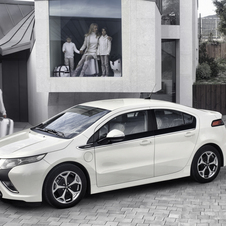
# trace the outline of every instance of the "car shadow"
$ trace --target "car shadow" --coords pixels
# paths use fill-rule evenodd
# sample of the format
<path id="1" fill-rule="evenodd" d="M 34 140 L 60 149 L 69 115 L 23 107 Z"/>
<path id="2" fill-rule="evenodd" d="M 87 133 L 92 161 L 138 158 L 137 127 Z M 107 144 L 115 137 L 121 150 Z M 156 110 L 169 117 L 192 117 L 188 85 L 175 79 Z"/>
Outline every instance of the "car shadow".
<path id="1" fill-rule="evenodd" d="M 12 207 L 23 209 L 37 209 L 45 207 L 43 206 L 47 207 L 48 205 L 47 203 L 43 202 L 27 202 L 15 200 L 3 199 L 4 198 L 0 199 L 0 202 L 4 203 Z"/>
<path id="2" fill-rule="evenodd" d="M 99 205 L 103 202 L 113 201 L 117 202 L 123 200 L 127 201 L 141 197 L 155 198 L 157 196 L 167 196 L 173 193 L 173 194 L 184 191 L 184 190 L 203 189 L 207 186 L 207 184 L 202 184 L 195 181 L 190 177 L 183 178 L 170 180 L 142 185 L 110 191 L 90 195 L 86 195 L 79 204 L 71 208 L 82 208 L 87 206 L 87 204 L 91 206 Z M 45 202 L 34 203 L 32 202 L 30 203 L 22 201 L 9 200 L 5 199 L 1 199 L 0 201 L 12 207 L 21 209 L 26 211 L 27 210 L 51 210 L 54 208 Z M 219 184 L 222 180 L 226 180 L 226 168 L 222 168 L 217 178 L 212 182 L 208 184 L 208 186 L 213 186 L 210 184 L 215 183 Z M 131 203 L 131 207 L 136 206 L 136 203 L 134 204 Z"/>
<path id="3" fill-rule="evenodd" d="M 128 197 L 143 196 L 154 196 L 158 193 L 163 192 L 168 192 L 173 189 L 174 190 L 179 190 L 185 187 L 194 186 L 202 186 L 202 184 L 200 184 L 195 181 L 191 178 L 190 177 L 186 177 L 184 178 L 170 180 L 142 185 L 126 188 L 100 193 L 95 194 L 91 195 L 87 195 L 81 202 L 79 205 L 81 205 L 81 203 L 93 202 L 95 203 L 99 201 L 97 200 L 117 200 L 128 199 Z"/>
<path id="4" fill-rule="evenodd" d="M 136 186 L 128 188 L 126 188 L 110 191 L 99 193 L 98 194 L 86 195 L 82 201 L 78 204 L 76 205 L 86 205 L 87 202 L 93 202 L 94 204 L 99 200 L 104 200 L 102 199 L 109 200 L 116 200 L 126 198 L 126 196 L 130 196 L 132 197 L 138 195 L 156 193 L 154 192 L 163 190 L 162 191 L 177 187 L 183 186 L 186 184 L 197 183 L 188 177 L 184 178 L 167 181 L 148 184 Z M 50 209 L 54 208 L 44 201 L 42 202 L 27 202 L 15 200 L 3 199 L 3 197 L 0 201 L 0 202 L 4 203 L 9 206 L 25 210 L 38 209 Z"/>

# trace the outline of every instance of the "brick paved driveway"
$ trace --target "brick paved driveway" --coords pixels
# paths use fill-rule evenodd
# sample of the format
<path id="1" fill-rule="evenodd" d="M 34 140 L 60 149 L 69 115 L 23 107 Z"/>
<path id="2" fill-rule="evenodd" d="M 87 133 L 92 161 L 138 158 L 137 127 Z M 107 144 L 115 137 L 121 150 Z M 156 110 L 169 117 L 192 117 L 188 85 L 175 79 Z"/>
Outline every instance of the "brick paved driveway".
<path id="1" fill-rule="evenodd" d="M 186 225 L 211 226 L 226 225 L 226 168 L 222 168 L 218 177 L 212 182 L 208 184 L 200 184 L 193 181 L 189 178 L 187 178 L 142 186 L 98 194 L 86 197 L 75 207 L 68 209 L 55 209 L 45 204 L 28 204 L 20 202 L 0 201 L 0 225 L 9 226 L 25 226 L 38 225 L 43 226 L 47 225 L 64 226 L 119 226 L 123 225 L 130 226 L 178 225 L 182 226 Z"/>

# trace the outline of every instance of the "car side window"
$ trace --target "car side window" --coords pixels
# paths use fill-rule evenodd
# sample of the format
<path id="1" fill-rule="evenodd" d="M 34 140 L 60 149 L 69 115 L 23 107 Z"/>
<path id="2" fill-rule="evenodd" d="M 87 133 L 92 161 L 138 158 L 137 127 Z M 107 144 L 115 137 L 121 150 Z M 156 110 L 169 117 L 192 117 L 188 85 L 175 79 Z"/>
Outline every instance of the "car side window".
<path id="1" fill-rule="evenodd" d="M 102 130 L 108 128 L 108 132 L 109 132 L 114 129 L 117 129 L 121 131 L 126 135 L 130 135 L 139 133 L 146 132 L 148 128 L 147 123 L 147 112 L 145 111 L 135 111 L 137 112 L 132 112 L 120 115 L 114 118 L 110 121 L 104 126 L 100 129 L 100 133 L 102 133 Z"/>
<path id="2" fill-rule="evenodd" d="M 125 134 L 126 140 L 133 139 L 142 136 L 141 134 L 142 134 L 148 131 L 148 111 L 133 111 L 135 112 L 131 112 L 120 115 L 112 119 L 98 130 L 89 140 L 88 143 L 92 142 L 96 142 L 102 140 L 106 137 L 108 133 L 114 129 L 120 130 L 121 131 Z"/>
<path id="3" fill-rule="evenodd" d="M 196 124 L 196 120 L 194 116 L 182 112 L 171 110 L 161 109 L 157 109 L 155 110 L 154 110 L 156 121 L 157 128 L 158 130 L 172 128 L 176 128 L 176 130 L 180 130 L 177 128 L 179 127 L 182 129 L 195 128 Z"/>

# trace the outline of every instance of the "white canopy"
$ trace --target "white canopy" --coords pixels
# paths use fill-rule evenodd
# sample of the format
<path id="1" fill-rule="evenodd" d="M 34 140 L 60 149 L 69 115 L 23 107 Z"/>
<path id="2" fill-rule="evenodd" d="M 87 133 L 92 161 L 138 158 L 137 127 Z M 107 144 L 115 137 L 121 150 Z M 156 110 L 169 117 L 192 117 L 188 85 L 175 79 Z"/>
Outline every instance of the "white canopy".
<path id="1" fill-rule="evenodd" d="M 18 1 L 8 1 L 0 0 L 0 53 L 2 56 L 5 55 L 21 51 L 26 49 L 30 49 L 33 45 L 34 39 L 34 29 L 35 18 L 34 7 L 34 3 L 28 2 L 27 1 L 27 5 L 23 0 L 22 2 Z"/>

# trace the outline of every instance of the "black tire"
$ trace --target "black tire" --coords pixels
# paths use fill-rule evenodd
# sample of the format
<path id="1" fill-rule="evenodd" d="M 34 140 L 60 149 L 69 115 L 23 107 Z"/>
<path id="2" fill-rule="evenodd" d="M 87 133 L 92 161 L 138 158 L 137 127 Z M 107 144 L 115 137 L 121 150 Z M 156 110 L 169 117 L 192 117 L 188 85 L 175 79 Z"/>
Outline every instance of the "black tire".
<path id="1" fill-rule="evenodd" d="M 221 166 L 221 162 L 220 155 L 217 149 L 210 145 L 207 145 L 200 148 L 195 155 L 192 163 L 191 172 L 192 177 L 198 182 L 203 183 L 207 183 L 213 181 L 217 176 L 220 170 Z"/>
<path id="2" fill-rule="evenodd" d="M 46 201 L 51 205 L 58 208 L 68 208 L 73 206 L 77 204 L 84 196 L 86 192 L 87 186 L 87 181 L 85 175 L 82 170 L 78 167 L 72 164 L 67 163 L 69 164 L 66 164 L 60 165 L 56 167 L 50 172 L 46 178 L 43 189 L 43 195 Z"/>

